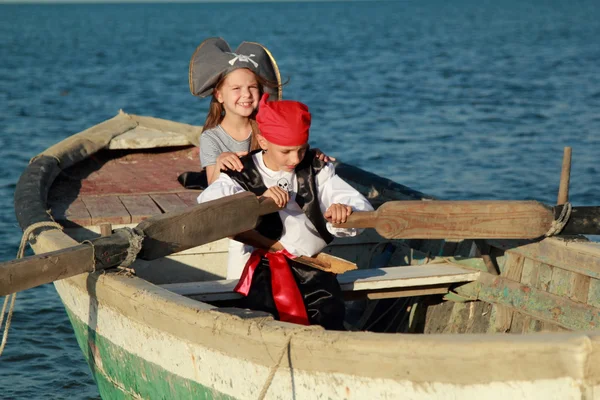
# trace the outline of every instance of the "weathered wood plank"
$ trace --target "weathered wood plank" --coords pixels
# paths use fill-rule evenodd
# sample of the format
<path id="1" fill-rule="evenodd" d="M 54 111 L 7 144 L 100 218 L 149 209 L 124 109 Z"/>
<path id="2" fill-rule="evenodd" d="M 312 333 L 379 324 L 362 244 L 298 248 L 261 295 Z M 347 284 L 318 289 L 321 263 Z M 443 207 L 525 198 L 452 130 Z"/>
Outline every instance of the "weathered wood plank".
<path id="1" fill-rule="evenodd" d="M 181 210 L 189 206 L 175 193 L 158 193 L 156 194 L 151 194 L 150 196 L 154 201 L 162 210 L 164 213 L 168 212 Z"/>
<path id="2" fill-rule="evenodd" d="M 430 295 L 439 294 L 446 294 L 449 290 L 449 284 L 442 284 L 438 285 L 425 286 L 427 285 L 404 288 L 355 291 L 345 291 L 344 296 L 345 300 L 353 300 L 364 299 L 364 298 L 372 300 L 394 298 L 409 297 Z"/>
<path id="3" fill-rule="evenodd" d="M 558 296 L 567 297 L 570 289 L 571 273 L 561 268 L 555 267 L 553 270 L 552 276 L 550 284 L 548 288 L 548 292 L 558 295 Z"/>
<path id="4" fill-rule="evenodd" d="M 132 194 L 169 193 L 181 192 L 185 190 L 177 180 L 179 174 L 199 168 L 198 161 L 198 148 L 192 148 L 160 150 L 152 149 L 145 151 L 102 150 L 74 166 L 63 171 L 53 183 L 49 198 L 75 198 L 79 196 L 95 196 Z M 74 180 L 81 183 L 77 185 L 72 185 Z"/>
<path id="5" fill-rule="evenodd" d="M 444 333 L 465 333 L 469 319 L 470 302 L 468 303 L 455 303 L 452 309 L 450 317 L 448 323 L 448 325 L 444 331 Z"/>
<path id="6" fill-rule="evenodd" d="M 531 242 L 515 240 L 491 240 L 490 242 L 493 246 L 504 249 L 509 253 L 515 253 L 541 262 L 548 265 L 554 266 L 577 273 L 595 278 L 600 278 L 600 243 L 590 242 L 586 240 L 575 240 L 571 238 L 552 237 L 538 242 Z"/>
<path id="7" fill-rule="evenodd" d="M 498 304 L 496 307 L 495 317 L 490 327 L 491 332 L 505 332 L 512 331 L 512 325 L 515 323 L 512 309 Z M 524 260 L 522 256 L 513 254 L 508 254 L 505 261 L 504 268 L 502 271 L 501 275 L 515 282 L 520 282 L 522 276 L 523 264 Z"/>
<path id="8" fill-rule="evenodd" d="M 535 287 L 543 291 L 548 291 L 552 280 L 553 271 L 552 267 L 541 262 L 538 266 L 538 271 L 537 282 L 535 283 Z"/>
<path id="9" fill-rule="evenodd" d="M 521 282 L 526 285 L 534 287 L 538 281 L 539 266 L 539 262 L 528 258 L 524 258 L 523 263 L 523 267 L 522 271 Z"/>
<path id="10" fill-rule="evenodd" d="M 441 303 L 433 305 L 428 305 L 426 312 L 426 317 L 425 328 L 423 333 L 428 334 L 444 333 L 448 326 L 452 310 L 456 303 L 449 301 L 445 301 Z"/>
<path id="11" fill-rule="evenodd" d="M 131 217 L 127 210 L 118 197 L 108 196 L 82 196 L 82 200 L 90 214 L 91 218 L 91 224 L 96 225 L 105 222 L 113 224 L 126 224 L 131 223 Z"/>
<path id="12" fill-rule="evenodd" d="M 471 296 L 475 295 L 479 299 L 490 303 L 499 304 L 510 307 L 517 311 L 537 319 L 562 326 L 567 329 L 576 330 L 590 330 L 600 328 L 600 309 L 587 305 L 575 302 L 566 298 L 521 284 L 502 277 L 492 275 L 482 272 L 478 281 L 463 285 L 455 289 L 457 293 Z"/>
<path id="13" fill-rule="evenodd" d="M 119 196 L 119 198 L 131 216 L 131 223 L 138 223 L 151 216 L 161 214 L 161 210 L 148 195 L 122 195 L 124 196 Z"/>
<path id="14" fill-rule="evenodd" d="M 513 312 L 512 319 L 512 323 L 511 323 L 509 331 L 510 333 L 519 334 L 523 333 L 525 326 L 527 322 L 525 320 L 526 318 L 530 318 L 521 313 L 517 312 Z"/>
<path id="15" fill-rule="evenodd" d="M 485 302 L 481 302 L 470 302 L 473 306 L 473 310 L 471 319 L 469 324 L 465 333 L 486 333 L 489 329 L 491 313 L 493 305 Z"/>
<path id="16" fill-rule="evenodd" d="M 518 255 L 509 254 L 505 262 L 505 268 L 501 275 L 509 279 L 517 282 L 521 281 L 524 262 L 524 258 L 522 256 Z"/>
<path id="17" fill-rule="evenodd" d="M 598 279 L 593 279 L 593 277 L 590 281 L 589 289 L 588 294 L 588 298 L 587 303 L 592 306 L 596 307 L 600 307 L 600 280 Z"/>
<path id="18" fill-rule="evenodd" d="M 197 199 L 200 193 L 201 192 L 188 191 L 186 192 L 178 192 L 177 194 L 180 199 L 188 206 L 193 206 L 198 204 Z"/>
<path id="19" fill-rule="evenodd" d="M 366 270 L 355 270 L 338 276 L 339 284 L 348 288 L 345 290 L 368 290 L 429 285 L 433 285 L 447 283 L 466 282 L 477 279 L 480 272 L 458 267 L 450 264 L 441 263 L 428 265 L 399 267 L 394 267 Z"/>
<path id="20" fill-rule="evenodd" d="M 569 298 L 575 301 L 583 303 L 587 303 L 590 283 L 591 278 L 590 277 L 574 273 L 571 273 L 571 278 L 569 288 Z"/>
<path id="21" fill-rule="evenodd" d="M 377 291 L 404 288 L 421 290 L 428 287 L 459 282 L 467 282 L 477 279 L 480 271 L 474 271 L 446 264 L 435 264 L 431 265 L 407 267 L 394 267 L 365 270 L 353 270 L 338 276 L 338 280 L 343 291 Z M 232 292 L 238 280 L 196 282 L 162 285 L 166 289 L 185 296 L 206 296 L 218 293 L 222 298 L 225 292 Z"/>
<path id="22" fill-rule="evenodd" d="M 71 228 L 81 226 L 87 226 L 91 225 L 92 221 L 90 214 L 85 205 L 80 199 L 75 199 L 67 205 L 60 201 L 64 199 L 54 199 L 49 205 L 54 220 L 66 227 Z"/>

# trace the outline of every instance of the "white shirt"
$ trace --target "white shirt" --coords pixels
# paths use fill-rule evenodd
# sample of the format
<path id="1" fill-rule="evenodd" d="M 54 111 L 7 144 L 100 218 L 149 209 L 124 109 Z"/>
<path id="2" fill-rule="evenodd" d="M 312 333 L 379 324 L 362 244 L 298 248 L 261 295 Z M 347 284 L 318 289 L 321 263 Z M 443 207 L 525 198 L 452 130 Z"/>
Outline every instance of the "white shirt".
<path id="1" fill-rule="evenodd" d="M 262 153 L 253 154 L 253 159 L 266 187 L 279 186 L 290 192 L 290 199 L 285 208 L 278 212 L 283 224 L 283 232 L 279 241 L 287 251 L 294 255 L 313 256 L 322 250 L 327 244 L 319 235 L 317 230 L 295 201 L 298 186 L 295 171 L 273 171 L 264 164 Z M 320 208 L 323 213 L 333 204 L 337 203 L 351 206 L 353 211 L 370 211 L 374 209 L 365 197 L 336 175 L 334 165 L 328 162 L 316 175 L 315 180 Z M 231 179 L 227 174 L 221 173 L 217 179 L 198 196 L 198 204 L 238 193 L 244 190 L 239 184 Z M 246 262 L 253 250 L 253 247 L 232 240 L 229 247 L 229 253 L 227 279 L 236 279 L 240 277 Z M 327 222 L 327 229 L 333 235 L 339 237 L 357 236 L 363 229 L 345 228 L 334 228 L 331 223 Z"/>

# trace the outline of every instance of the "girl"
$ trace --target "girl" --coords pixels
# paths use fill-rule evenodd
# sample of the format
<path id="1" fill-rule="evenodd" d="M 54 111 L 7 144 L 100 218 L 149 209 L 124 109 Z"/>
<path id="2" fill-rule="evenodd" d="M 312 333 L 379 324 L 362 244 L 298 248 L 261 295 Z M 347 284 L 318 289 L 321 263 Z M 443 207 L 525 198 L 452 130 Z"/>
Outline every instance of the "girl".
<path id="1" fill-rule="evenodd" d="M 205 168 L 208 185 L 217 179 L 221 170 L 231 170 L 240 171 L 244 168 L 238 158 L 259 147 L 254 137 L 259 133 L 255 120 L 255 115 L 259 100 L 264 92 L 281 99 L 282 93 L 281 77 L 276 63 L 271 54 L 265 47 L 257 43 L 243 42 L 234 53 L 222 38 L 209 38 L 200 44 L 194 53 L 190 62 L 189 79 L 191 93 L 204 98 L 212 93 L 212 99 L 200 139 L 200 154 L 201 166 Z M 326 161 L 335 160 L 316 150 L 320 159 Z"/>

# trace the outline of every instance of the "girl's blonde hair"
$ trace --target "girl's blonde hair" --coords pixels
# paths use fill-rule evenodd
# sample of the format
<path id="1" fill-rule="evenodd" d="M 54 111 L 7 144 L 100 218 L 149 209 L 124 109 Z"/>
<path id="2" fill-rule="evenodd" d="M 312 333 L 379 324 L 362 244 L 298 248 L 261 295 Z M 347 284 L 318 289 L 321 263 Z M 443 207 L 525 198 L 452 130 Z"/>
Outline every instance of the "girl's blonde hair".
<path id="1" fill-rule="evenodd" d="M 220 90 L 225 81 L 227 74 L 225 74 L 219 81 L 214 88 L 208 113 L 203 127 L 202 132 L 215 127 L 221 123 L 225 115 L 224 106 L 216 99 L 216 91 Z M 250 122 L 252 130 L 251 142 L 250 147 L 250 151 L 258 150 L 260 147 L 255 136 L 260 133 L 258 126 L 255 119 L 256 115 L 256 110 L 250 115 Z M 283 84 L 279 84 L 265 79 L 252 71 L 254 74 L 259 87 L 259 100 L 262 96 L 264 87 L 268 87 L 273 89 L 277 88 L 279 90 Z"/>

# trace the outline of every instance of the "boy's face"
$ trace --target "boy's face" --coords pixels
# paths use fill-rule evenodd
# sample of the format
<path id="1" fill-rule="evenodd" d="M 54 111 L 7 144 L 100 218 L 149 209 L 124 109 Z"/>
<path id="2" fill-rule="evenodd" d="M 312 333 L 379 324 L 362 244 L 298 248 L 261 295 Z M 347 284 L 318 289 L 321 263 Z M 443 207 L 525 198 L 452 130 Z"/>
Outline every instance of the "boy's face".
<path id="1" fill-rule="evenodd" d="M 281 146 L 267 141 L 262 135 L 257 135 L 258 141 L 262 149 L 266 151 L 263 156 L 264 164 L 270 169 L 276 171 L 285 171 L 289 172 L 294 170 L 297 165 L 301 162 L 305 155 L 308 148 L 308 143 L 298 146 Z"/>
<path id="2" fill-rule="evenodd" d="M 254 73 L 248 69 L 241 68 L 233 71 L 227 75 L 223 83 L 219 89 L 215 91 L 215 96 L 218 101 L 223 104 L 226 115 L 234 115 L 242 117 L 249 117 L 258 106 L 259 96 L 259 87 Z"/>

